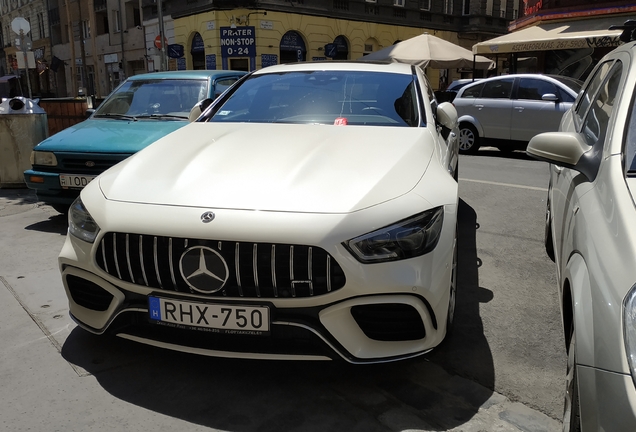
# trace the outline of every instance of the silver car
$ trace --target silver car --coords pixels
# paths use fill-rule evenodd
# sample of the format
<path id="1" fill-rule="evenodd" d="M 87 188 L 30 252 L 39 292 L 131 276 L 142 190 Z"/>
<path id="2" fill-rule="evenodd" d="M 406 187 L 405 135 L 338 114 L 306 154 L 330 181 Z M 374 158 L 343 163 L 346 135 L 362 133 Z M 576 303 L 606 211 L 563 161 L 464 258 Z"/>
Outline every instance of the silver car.
<path id="1" fill-rule="evenodd" d="M 550 162 L 550 178 L 546 217 L 545 244 L 548 255 L 556 262 L 558 289 L 567 354 L 566 392 L 563 424 L 566 431 L 636 431 L 636 109 L 636 43 L 630 42 L 616 49 L 601 60 L 586 82 L 572 109 L 564 115 L 559 132 L 539 134 L 530 141 L 527 152 L 538 159 Z M 631 30 L 636 33 L 636 21 Z"/>
<path id="2" fill-rule="evenodd" d="M 538 133 L 553 131 L 557 131 L 564 112 L 570 108 L 581 88 L 582 81 L 557 75 L 520 74 L 499 76 L 478 81 L 461 88 L 453 101 L 458 113 L 460 125 L 460 153 L 475 153 L 481 145 L 488 145 L 497 147 L 503 151 L 525 148 L 529 140 Z"/>

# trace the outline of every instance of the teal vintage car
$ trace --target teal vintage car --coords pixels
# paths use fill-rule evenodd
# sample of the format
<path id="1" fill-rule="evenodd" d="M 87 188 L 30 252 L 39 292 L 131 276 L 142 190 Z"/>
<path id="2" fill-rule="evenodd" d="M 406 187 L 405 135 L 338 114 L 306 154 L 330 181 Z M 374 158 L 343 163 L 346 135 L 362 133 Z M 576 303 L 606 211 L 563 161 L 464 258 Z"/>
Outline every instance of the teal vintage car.
<path id="1" fill-rule="evenodd" d="M 213 99 L 242 77 L 247 72 L 222 70 L 198 70 L 159 72 L 136 75 L 129 78 L 111 93 L 87 120 L 66 129 L 44 140 L 35 147 L 31 156 L 32 168 L 24 172 L 25 181 L 28 187 L 35 190 L 39 200 L 54 207 L 58 211 L 65 212 L 84 186 L 101 173 L 162 137 L 186 125 L 191 109 L 199 102 L 206 99 Z"/>

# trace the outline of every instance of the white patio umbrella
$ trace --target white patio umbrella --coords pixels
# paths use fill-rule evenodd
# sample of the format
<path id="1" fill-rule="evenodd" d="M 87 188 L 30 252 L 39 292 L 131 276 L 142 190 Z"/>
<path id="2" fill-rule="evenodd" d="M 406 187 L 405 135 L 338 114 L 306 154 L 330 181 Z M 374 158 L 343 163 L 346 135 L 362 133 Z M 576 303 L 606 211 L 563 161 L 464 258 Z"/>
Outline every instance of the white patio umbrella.
<path id="1" fill-rule="evenodd" d="M 446 69 L 461 68 L 473 68 L 473 54 L 470 50 L 435 36 L 426 33 L 421 35 L 411 38 L 369 54 L 359 59 L 363 61 L 398 62 L 416 65 L 422 68 Z M 495 62 L 483 56 L 476 56 L 474 67 L 478 69 L 491 69 L 495 68 Z"/>

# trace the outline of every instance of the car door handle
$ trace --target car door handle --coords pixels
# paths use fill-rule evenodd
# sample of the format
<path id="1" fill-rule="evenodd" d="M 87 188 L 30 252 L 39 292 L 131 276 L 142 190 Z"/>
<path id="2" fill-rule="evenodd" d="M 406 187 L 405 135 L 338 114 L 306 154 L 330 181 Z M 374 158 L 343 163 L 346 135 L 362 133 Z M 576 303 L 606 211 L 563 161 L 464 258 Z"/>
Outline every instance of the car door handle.
<path id="1" fill-rule="evenodd" d="M 481 109 L 485 106 L 483 104 L 479 104 L 474 106 L 477 107 L 475 108 Z"/>
<path id="2" fill-rule="evenodd" d="M 580 208 L 581 207 L 577 204 L 574 205 L 572 210 L 574 215 L 576 215 L 578 212 Z"/>
<path id="3" fill-rule="evenodd" d="M 514 109 L 521 111 L 523 111 L 525 108 L 522 106 L 516 106 L 518 107 L 514 107 Z"/>

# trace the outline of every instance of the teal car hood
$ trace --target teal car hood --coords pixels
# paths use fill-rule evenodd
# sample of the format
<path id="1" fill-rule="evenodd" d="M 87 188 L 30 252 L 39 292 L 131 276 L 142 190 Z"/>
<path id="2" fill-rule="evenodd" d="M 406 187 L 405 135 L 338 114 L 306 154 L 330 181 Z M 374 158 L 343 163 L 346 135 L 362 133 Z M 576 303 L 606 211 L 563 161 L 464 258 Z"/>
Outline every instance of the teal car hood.
<path id="1" fill-rule="evenodd" d="M 127 120 L 99 119 L 88 119 L 80 123 L 65 129 L 41 142 L 35 149 L 40 151 L 65 152 L 111 153 L 135 153 L 162 137 L 188 124 L 188 121 L 144 120 L 133 121 Z"/>

